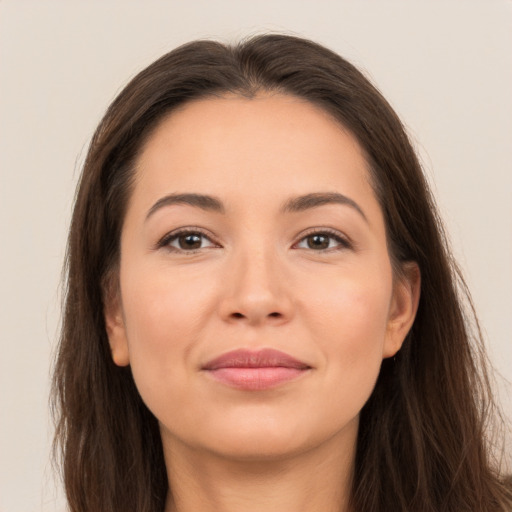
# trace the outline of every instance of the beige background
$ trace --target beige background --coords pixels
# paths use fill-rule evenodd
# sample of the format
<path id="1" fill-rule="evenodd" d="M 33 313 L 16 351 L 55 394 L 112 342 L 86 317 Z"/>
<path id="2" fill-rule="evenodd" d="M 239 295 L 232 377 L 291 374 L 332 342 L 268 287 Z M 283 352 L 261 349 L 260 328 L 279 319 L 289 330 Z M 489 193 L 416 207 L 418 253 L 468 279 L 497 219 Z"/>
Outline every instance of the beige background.
<path id="1" fill-rule="evenodd" d="M 59 318 L 59 278 L 74 188 L 89 138 L 104 109 L 130 77 L 161 54 L 183 42 L 200 37 L 218 37 L 230 41 L 262 30 L 285 31 L 310 37 L 333 48 L 367 71 L 405 121 L 422 157 L 427 174 L 431 178 L 458 257 L 465 270 L 489 344 L 494 365 L 512 381 L 512 93 L 512 4 L 511 0 L 447 1 L 378 0 L 168 1 L 94 1 L 0 0 L 0 505 L 0 512 L 53 511 L 64 510 L 58 483 L 53 482 L 48 456 L 51 433 L 47 405 L 50 360 Z M 509 416 L 512 412 L 510 399 L 503 398 Z"/>

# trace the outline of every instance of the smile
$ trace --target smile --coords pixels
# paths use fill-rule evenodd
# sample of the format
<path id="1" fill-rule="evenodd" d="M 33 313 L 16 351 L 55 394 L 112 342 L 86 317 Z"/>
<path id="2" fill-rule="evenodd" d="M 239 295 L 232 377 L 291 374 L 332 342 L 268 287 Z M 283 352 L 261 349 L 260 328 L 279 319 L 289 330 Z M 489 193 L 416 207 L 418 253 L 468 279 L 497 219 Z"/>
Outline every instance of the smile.
<path id="1" fill-rule="evenodd" d="M 226 353 L 208 362 L 201 368 L 216 380 L 228 386 L 247 391 L 254 391 L 270 389 L 295 379 L 307 373 L 312 368 L 305 363 L 296 359 L 289 355 L 273 349 L 265 349 L 259 351 L 237 350 Z"/>

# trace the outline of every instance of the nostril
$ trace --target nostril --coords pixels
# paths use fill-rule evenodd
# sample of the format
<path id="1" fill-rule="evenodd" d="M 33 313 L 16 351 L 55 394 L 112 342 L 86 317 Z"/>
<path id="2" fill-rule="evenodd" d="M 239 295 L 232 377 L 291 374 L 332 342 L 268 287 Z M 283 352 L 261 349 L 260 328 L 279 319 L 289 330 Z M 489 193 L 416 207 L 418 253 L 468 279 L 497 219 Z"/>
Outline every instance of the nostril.
<path id="1" fill-rule="evenodd" d="M 241 318 L 245 318 L 245 315 L 239 312 L 234 312 L 230 317 L 239 319 Z M 279 318 L 283 317 L 282 316 L 282 314 L 278 312 L 273 312 L 268 315 L 268 317 Z"/>

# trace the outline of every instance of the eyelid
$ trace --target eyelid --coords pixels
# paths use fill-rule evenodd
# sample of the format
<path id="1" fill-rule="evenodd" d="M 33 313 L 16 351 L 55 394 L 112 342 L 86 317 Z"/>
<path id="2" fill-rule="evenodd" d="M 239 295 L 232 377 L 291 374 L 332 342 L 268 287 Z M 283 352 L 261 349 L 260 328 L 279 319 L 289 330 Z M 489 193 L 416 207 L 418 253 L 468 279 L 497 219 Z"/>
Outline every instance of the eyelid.
<path id="1" fill-rule="evenodd" d="M 220 243 L 216 241 L 215 237 L 205 229 L 194 226 L 183 226 L 167 233 L 156 242 L 155 249 L 165 248 L 172 252 L 192 254 L 198 251 L 209 248 L 208 247 L 196 249 L 186 250 L 181 249 L 170 246 L 169 244 L 181 235 L 192 234 L 199 234 L 208 240 L 212 244 L 217 247 L 223 247 Z M 333 248 L 315 250 L 313 249 L 307 249 L 312 251 L 322 253 L 345 249 L 353 249 L 354 245 L 351 239 L 343 233 L 335 229 L 326 227 L 316 227 L 307 229 L 298 235 L 298 241 L 293 244 L 292 249 L 298 249 L 297 245 L 309 236 L 317 234 L 326 235 L 337 241 L 339 245 Z"/>
<path id="2" fill-rule="evenodd" d="M 185 250 L 169 246 L 170 242 L 182 235 L 191 234 L 198 234 L 209 240 L 215 247 L 221 247 L 221 246 L 210 233 L 203 229 L 195 226 L 184 226 L 171 231 L 167 233 L 159 239 L 155 246 L 155 249 L 165 248 L 172 252 L 191 254 L 204 249 L 208 247 L 197 249 Z"/>
<path id="3" fill-rule="evenodd" d="M 317 227 L 311 228 L 299 234 L 299 238 L 297 242 L 293 244 L 292 248 L 298 248 L 297 245 L 305 239 L 310 236 L 317 234 L 326 235 L 332 238 L 338 242 L 339 246 L 332 248 L 324 249 L 320 249 L 316 251 L 313 249 L 307 249 L 314 252 L 322 253 L 346 249 L 354 249 L 354 244 L 350 238 L 343 233 L 335 229 L 331 228 L 326 228 Z"/>

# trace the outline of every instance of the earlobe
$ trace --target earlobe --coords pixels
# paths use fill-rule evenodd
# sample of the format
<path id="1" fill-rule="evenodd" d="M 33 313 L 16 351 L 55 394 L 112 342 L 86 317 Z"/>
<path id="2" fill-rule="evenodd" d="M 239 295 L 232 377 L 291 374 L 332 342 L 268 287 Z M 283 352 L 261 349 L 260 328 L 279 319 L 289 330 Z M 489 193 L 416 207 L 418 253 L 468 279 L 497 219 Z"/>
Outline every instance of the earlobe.
<path id="1" fill-rule="evenodd" d="M 105 324 L 113 361 L 118 366 L 129 366 L 129 353 L 124 318 L 118 292 L 106 293 L 104 311 Z"/>
<path id="2" fill-rule="evenodd" d="M 407 262 L 403 264 L 401 275 L 396 278 L 393 289 L 393 295 L 390 307 L 386 337 L 383 353 L 383 358 L 393 357 L 400 349 L 406 337 L 414 322 L 419 303 L 421 284 L 421 275 L 419 267 L 416 262 Z"/>

